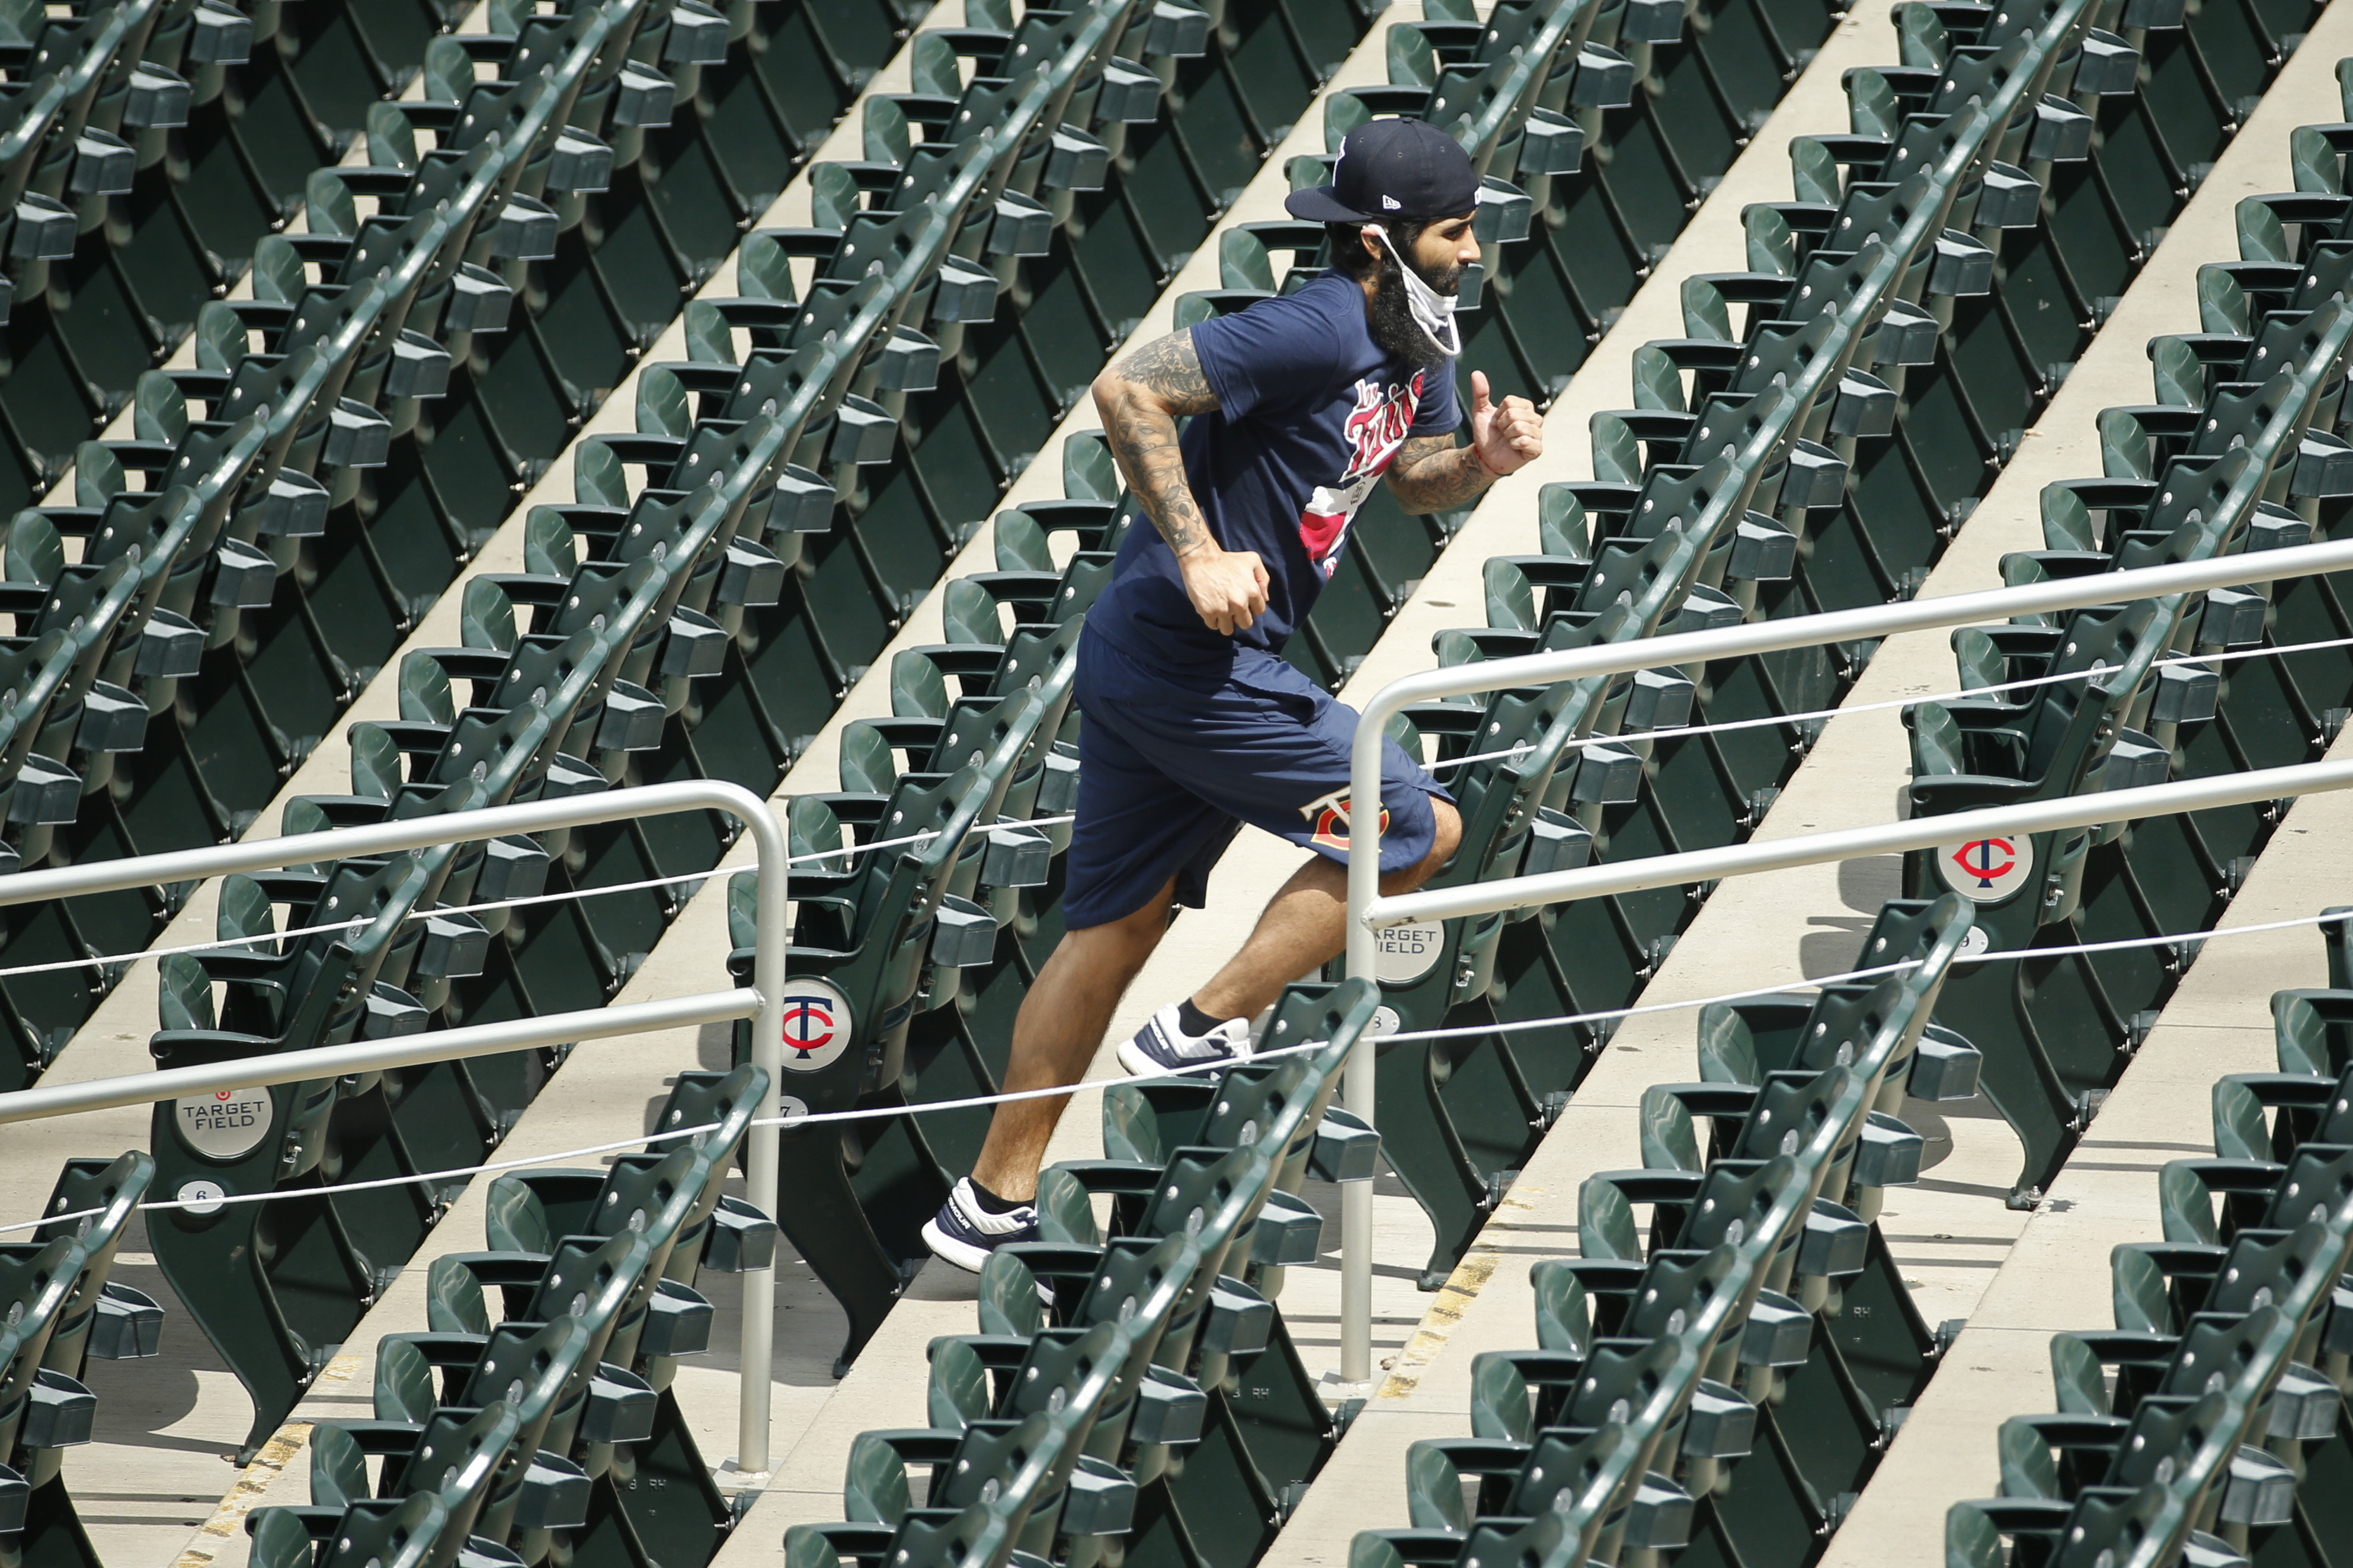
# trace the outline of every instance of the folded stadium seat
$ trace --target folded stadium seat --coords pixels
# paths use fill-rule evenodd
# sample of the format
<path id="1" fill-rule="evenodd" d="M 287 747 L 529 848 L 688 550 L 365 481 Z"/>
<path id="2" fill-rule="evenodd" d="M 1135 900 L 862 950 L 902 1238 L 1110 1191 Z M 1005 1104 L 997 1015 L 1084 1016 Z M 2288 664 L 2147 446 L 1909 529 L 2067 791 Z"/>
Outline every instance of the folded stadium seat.
<path id="1" fill-rule="evenodd" d="M 150 1231 L 157 1260 L 195 1320 L 257 1401 L 251 1446 L 262 1442 L 432 1223 L 444 1197 L 415 1183 L 339 1195 L 301 1196 L 293 1190 L 323 1183 L 316 1173 L 332 1143 L 344 1179 L 411 1174 L 439 1166 L 413 1157 L 387 1111 L 398 1086 L 369 1074 L 356 1079 L 297 1082 L 230 1098 L 231 1111 L 158 1104 L 153 1139 L 166 1191 L 232 1194 L 286 1189 L 287 1198 L 224 1207 L 206 1215 L 178 1210 Z M 230 951 L 204 954 L 200 971 L 178 968 L 165 977 L 161 1007 L 167 1024 L 151 1047 L 161 1065 L 215 1062 L 421 1028 L 424 1011 L 406 990 L 377 979 L 395 940 L 434 950 L 419 966 L 427 976 L 480 940 L 455 921 L 439 935 L 383 921 L 369 930 L 298 939 L 283 956 Z M 344 864 L 322 879 L 315 907 L 332 916 L 350 910 L 365 917 L 410 906 L 426 877 L 407 856 L 385 864 Z M 216 979 L 229 984 L 216 1029 L 209 989 Z M 243 1267 L 223 1267 L 224 1255 L 244 1257 Z M 335 1115 L 343 1101 L 359 1114 Z"/>
<path id="2" fill-rule="evenodd" d="M 939 1562 L 939 1535 L 968 1540 L 976 1500 L 1006 1516 L 998 1548 L 975 1552 L 995 1562 L 1009 1548 L 1086 1567 L 1140 1552 L 1171 1560 L 1249 1560 L 1263 1551 L 1292 1497 L 1329 1449 L 1331 1425 L 1290 1350 L 1274 1307 L 1240 1278 L 1284 1261 L 1320 1222 L 1282 1189 L 1303 1163 L 1347 1052 L 1372 1017 L 1375 996 L 1366 983 L 1293 988 L 1278 1010 L 1288 1033 L 1324 1048 L 1233 1070 L 1221 1080 L 1234 1101 L 1204 1105 L 1198 1083 L 1152 1085 L 1153 1105 L 1130 1126 L 1202 1142 L 1175 1150 L 1166 1163 L 1103 1161 L 1050 1169 L 1048 1239 L 1000 1249 L 981 1274 L 977 1332 L 933 1342 L 928 1428 L 870 1432 L 857 1439 L 845 1471 L 843 1523 L 791 1527 L 785 1555 L 799 1568 L 831 1568 L 842 1558 Z M 1254 1382 L 1270 1374 L 1304 1387 L 1306 1427 L 1258 1403 Z M 1088 1184 L 1115 1191 L 1113 1236 L 1098 1237 L 1083 1194 Z M 912 1466 L 932 1470 L 923 1506 L 913 1505 Z M 1068 1447 L 1040 1454 L 1060 1430 Z"/>
<path id="3" fill-rule="evenodd" d="M 308 181 L 318 167 L 338 163 L 361 133 L 372 103 L 403 94 L 422 74 L 436 35 L 459 22 L 468 8 L 434 0 L 394 0 L 379 6 L 337 3 L 292 13 L 251 6 L 244 37 L 218 6 L 196 7 L 177 53 L 149 59 L 186 75 L 189 88 L 185 126 L 171 139 L 142 138 L 137 177 L 114 211 L 134 229 L 132 243 L 117 247 L 115 289 L 164 351 L 185 340 L 204 305 L 244 275 L 259 242 L 302 210 Z M 92 272 L 84 276 L 106 298 L 106 283 Z M 146 366 L 129 363 L 124 387 Z M 168 17 L 158 25 L 159 40 L 174 24 Z"/>
<path id="4" fill-rule="evenodd" d="M 120 7 L 136 17 L 114 76 L 93 99 L 77 93 L 59 129 L 74 155 L 41 172 L 33 189 L 77 205 L 79 216 L 50 255 L 18 254 L 44 270 L 18 279 L 19 313 L 10 321 L 15 369 L 31 376 L 11 401 L 17 458 L 15 506 L 32 502 L 73 457 L 73 447 L 127 403 L 139 376 L 188 337 L 203 307 L 245 274 L 259 242 L 301 210 L 317 167 L 341 159 L 373 100 L 396 95 L 418 77 L 431 39 L 463 11 L 437 0 L 395 0 L 365 10 L 335 2 L 291 16 L 208 0 L 192 8 Z"/>
<path id="5" fill-rule="evenodd" d="M 474 1526 L 504 1475 L 522 1418 L 515 1404 L 501 1398 L 472 1412 L 438 1410 L 421 1435 L 387 1453 L 383 1498 L 396 1501 L 424 1494 L 437 1498 L 446 1513 L 433 1549 L 424 1559 L 425 1568 L 450 1568 L 470 1547 Z M 348 1427 L 315 1426 L 314 1437 L 332 1433 L 313 1453 L 314 1479 L 328 1454 L 343 1459 L 347 1495 L 341 1501 L 320 1503 L 315 1478 L 312 1506 L 256 1510 L 247 1517 L 257 1556 L 265 1552 L 262 1537 L 299 1529 L 305 1540 L 332 1540 L 352 1503 L 370 1498 L 363 1452 Z"/>
<path id="6" fill-rule="evenodd" d="M 42 1227 L 58 1235 L 0 1247 L 0 1292 L 8 1326 L 0 1335 L 0 1517 L 15 1548 L 28 1535 L 64 1562 L 96 1563 L 60 1474 L 65 1449 L 91 1441 L 96 1399 L 75 1373 L 81 1372 L 115 1247 L 138 1196 L 140 1170 L 113 1173 L 130 1177 L 85 1238 L 74 1222 Z M 123 1310 L 137 1300 L 145 1306 L 147 1342 L 127 1346 L 131 1353 L 152 1352 L 158 1310 L 133 1292 L 132 1300 L 117 1295 L 109 1330 L 124 1327 Z M 116 1333 L 98 1350 L 125 1349 Z M 70 1168 L 59 1188 L 77 1184 Z"/>
<path id="7" fill-rule="evenodd" d="M 676 1356 L 705 1348 L 712 1309 L 689 1283 L 700 1268 L 758 1268 L 773 1254 L 774 1226 L 721 1191 L 765 1080 L 755 1069 L 686 1075 L 660 1118 L 694 1134 L 598 1172 L 535 1171 L 507 1178 L 494 1190 L 489 1230 L 502 1250 L 438 1258 L 427 1289 L 433 1332 L 388 1335 L 378 1349 L 375 1421 L 323 1423 L 311 1431 L 311 1508 L 274 1510 L 317 1534 L 356 1500 L 439 1488 L 451 1510 L 450 1558 L 538 1563 L 558 1548 L 634 1561 L 708 1562 L 729 1519 L 664 1391 Z M 482 1441 L 466 1468 L 462 1510 L 443 1461 L 452 1441 Z M 496 1284 L 516 1313 L 493 1323 L 480 1292 Z M 504 1418 L 494 1427 L 478 1414 L 486 1404 Z M 626 1495 L 641 1488 L 663 1493 L 659 1502 Z M 283 1530 L 257 1514 L 252 1531 Z M 551 1225 L 575 1233 L 551 1241 Z M 368 1458 L 383 1461 L 371 1482 Z"/>
<path id="8" fill-rule="evenodd" d="M 1895 1425 L 1883 1396 L 1907 1401 L 1926 1380 L 1936 1345 L 1915 1319 L 1899 1333 L 1902 1364 L 1856 1339 L 1853 1321 L 1891 1288 L 1872 1260 L 1877 1189 L 1917 1174 L 1901 1125 L 1873 1107 L 1898 1100 L 1940 986 L 1971 925 L 1967 903 L 1952 897 L 1885 908 L 1874 932 L 1915 965 L 1873 984 L 1823 994 L 1789 1037 L 1805 1047 L 1757 1087 L 1658 1085 L 1644 1100 L 1644 1171 L 1606 1172 L 1587 1180 L 1579 1200 L 1580 1258 L 1535 1263 L 1536 1349 L 1482 1352 L 1471 1364 L 1470 1436 L 1418 1440 L 1407 1458 L 1410 1529 L 1360 1533 L 1350 1558 L 1364 1568 L 1491 1561 L 1496 1552 L 1537 1552 L 1564 1562 L 1613 1550 L 1651 1552 L 1658 1561 L 1802 1561 L 1815 1551 Z M 1684 1102 L 1722 1113 L 1702 1158 Z M 1649 1238 L 1637 1232 L 1635 1205 L 1650 1208 Z"/>
<path id="9" fill-rule="evenodd" d="M 0 416 L 9 461 L 0 462 L 0 491 L 10 511 L 36 500 L 70 460 L 72 447 L 128 399 L 130 385 L 156 346 L 149 331 L 177 340 L 162 323 L 142 321 L 124 298 L 109 254 L 128 234 L 108 221 L 114 198 L 133 187 L 142 142 L 150 166 L 160 163 L 169 132 L 190 118 L 190 84 L 172 68 L 183 64 L 189 45 L 232 70 L 250 45 L 252 21 L 229 5 L 203 6 L 201 20 L 185 10 L 159 29 L 164 6 L 132 1 L 48 18 L 37 8 L 11 18 L 12 68 L 23 73 L 0 138 L 0 162 L 10 207 L 5 269 L 7 409 Z M 70 335 L 62 322 L 78 297 L 87 301 Z"/>
<path id="10" fill-rule="evenodd" d="M 2157 663 L 2168 653 L 2216 653 L 2337 636 L 2337 586 L 2321 577 L 2282 589 L 2276 607 L 2262 586 L 2072 615 L 2058 627 L 2035 624 L 1954 634 L 1962 682 L 1971 686 L 2086 671 L 2087 680 L 1912 709 L 1915 814 L 2305 762 L 2326 744 L 2326 713 L 2353 693 L 2353 668 L 2335 650 L 2208 665 Z M 2105 410 L 2098 424 L 2106 478 L 2053 483 L 2042 496 L 2046 549 L 2005 558 L 2004 578 L 2014 583 L 2306 542 L 2339 512 L 2341 364 L 2353 326 L 2327 297 L 2353 254 L 2335 239 L 2315 238 L 2302 261 L 2266 260 L 2261 295 L 2221 275 L 2200 292 L 2232 306 L 2221 331 L 2153 342 L 2165 403 Z M 2271 831 L 2271 813 L 2238 808 L 1981 845 L 1974 874 L 1951 859 L 1968 846 L 1909 857 L 1906 877 L 1914 887 L 1954 886 L 1978 899 L 1998 950 L 2209 928 Z M 1945 1017 L 1986 1049 L 1988 1091 L 2027 1144 L 2021 1194 L 2043 1184 L 2174 985 L 2181 957 L 2149 947 L 1969 972 L 1947 993 Z M 2276 216 L 2286 197 L 2245 205 L 2239 226 L 2274 253 L 2285 254 Z"/>
<path id="11" fill-rule="evenodd" d="M 65 1448 L 90 1441 L 95 1402 L 81 1380 L 90 1360 L 130 1360 L 155 1355 L 164 1313 L 149 1297 L 109 1278 L 129 1219 L 150 1188 L 155 1163 L 144 1153 L 132 1152 L 118 1158 L 69 1160 L 43 1207 L 46 1214 L 77 1216 L 42 1225 L 27 1241 L 0 1245 L 0 1293 L 9 1300 L 11 1384 L 29 1374 L 31 1405 L 13 1419 L 16 1428 L 0 1455 L 0 1531 L 12 1552 L 91 1568 L 100 1561 L 81 1524 L 62 1473 Z"/>
<path id="12" fill-rule="evenodd" d="M 495 1395 L 514 1404 L 522 1416 L 512 1452 L 526 1468 L 519 1487 L 509 1477 L 477 1520 L 477 1531 L 530 1564 L 545 1561 L 560 1532 L 586 1527 L 594 1484 L 578 1457 L 588 1438 L 635 1439 L 649 1429 L 652 1403 L 640 1381 L 599 1357 L 634 1282 L 625 1278 L 545 1322 L 505 1322 L 486 1334 L 395 1334 L 379 1342 L 372 1424 L 340 1423 L 362 1451 L 415 1451 L 438 1409 L 475 1407 Z M 313 1455 L 312 1500 L 342 1494 L 352 1479 L 344 1443 L 329 1436 Z"/>
<path id="13" fill-rule="evenodd" d="M 2158 1177 L 2164 1241 L 2119 1243 L 2110 1256 L 2116 1330 L 2055 1334 L 2050 1353 L 2057 1413 L 2005 1420 L 1998 1435 L 2001 1497 L 1953 1504 L 1947 1520 L 1947 1557 L 1966 1565 L 1997 1562 L 2004 1536 L 2058 1563 L 2075 1540 L 2105 1545 L 2130 1535 L 2188 1546 L 2183 1561 L 2236 1563 L 2336 1538 L 2341 1530 L 2336 1500 L 2306 1479 L 2333 1471 L 2346 1458 L 2340 1393 L 2327 1371 L 2344 1331 L 2331 1288 L 2353 1254 L 2353 1222 L 2340 1200 L 2348 1161 L 2337 1105 L 2342 1068 L 2311 1053 L 2302 992 L 2274 994 L 2282 1072 L 2229 1075 L 2215 1083 L 2215 1158 L 2171 1161 Z"/>
<path id="14" fill-rule="evenodd" d="M 736 41 L 716 8 L 691 4 L 674 15 L 654 57 L 660 69 L 637 66 L 612 89 L 610 175 L 566 193 L 579 216 L 552 256 L 534 267 L 523 331 L 499 342 L 479 374 L 477 407 L 464 414 L 494 428 L 508 462 L 525 482 L 536 476 L 676 313 L 681 298 L 707 280 L 739 240 L 741 226 L 761 216 L 893 46 L 895 32 L 918 21 L 928 6 L 872 0 L 838 10 L 841 32 L 860 48 L 850 58 L 823 46 L 835 20 L 805 5 L 752 7 L 750 35 Z M 452 478 L 465 480 L 496 515 L 498 479 L 475 457 L 459 467 L 425 463 L 442 503 L 470 512 L 450 490 Z"/>
<path id="15" fill-rule="evenodd" d="M 419 1491 L 402 1500 L 364 1500 L 344 1510 L 324 1542 L 314 1541 L 301 1522 L 281 1510 L 259 1510 L 253 1517 L 261 1522 L 256 1530 L 250 1557 L 259 1568 L 313 1568 L 314 1563 L 349 1560 L 381 1563 L 384 1568 L 422 1568 L 442 1560 L 444 1530 L 448 1521 L 447 1506 L 438 1491 Z M 503 1561 L 494 1556 L 485 1559 L 486 1563 Z"/>

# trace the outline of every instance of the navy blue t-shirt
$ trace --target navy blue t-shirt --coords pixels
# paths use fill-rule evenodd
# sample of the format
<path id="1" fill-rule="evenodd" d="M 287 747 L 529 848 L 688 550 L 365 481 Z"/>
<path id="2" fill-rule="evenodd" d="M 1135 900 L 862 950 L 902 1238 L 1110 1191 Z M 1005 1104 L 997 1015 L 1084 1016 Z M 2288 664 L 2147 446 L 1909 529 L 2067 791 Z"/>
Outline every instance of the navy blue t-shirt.
<path id="1" fill-rule="evenodd" d="M 1339 274 L 1326 274 L 1289 296 L 1260 301 L 1244 311 L 1203 321 L 1191 329 L 1191 341 L 1219 408 L 1193 418 L 1180 440 L 1188 484 L 1212 535 L 1226 551 L 1256 551 L 1271 579 L 1266 612 L 1249 628 L 1228 637 L 1212 631 L 1191 605 L 1174 556 L 1147 518 L 1137 519 L 1118 554 L 1113 579 L 1087 615 L 1088 625 L 1134 657 L 1193 665 L 1229 663 L 1238 645 L 1277 653 L 1303 621 L 1339 563 L 1351 521 L 1408 437 L 1451 433 L 1461 422 L 1449 363 L 1417 371 L 1390 358 L 1371 340 L 1361 286 Z"/>

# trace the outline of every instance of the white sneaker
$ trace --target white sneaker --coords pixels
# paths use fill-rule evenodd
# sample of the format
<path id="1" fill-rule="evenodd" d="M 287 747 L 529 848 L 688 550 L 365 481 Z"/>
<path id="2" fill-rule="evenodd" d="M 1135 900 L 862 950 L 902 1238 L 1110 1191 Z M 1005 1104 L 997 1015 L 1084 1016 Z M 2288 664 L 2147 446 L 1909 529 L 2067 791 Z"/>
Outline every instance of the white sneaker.
<path id="1" fill-rule="evenodd" d="M 1010 1243 L 1038 1241 L 1039 1235 L 1035 1205 L 1024 1205 L 1003 1214 L 991 1213 L 977 1200 L 968 1177 L 959 1179 L 945 1204 L 921 1229 L 925 1243 L 936 1256 L 967 1272 L 978 1272 L 995 1248 Z"/>
<path id="2" fill-rule="evenodd" d="M 1227 1019 L 1199 1037 L 1186 1034 L 1179 1020 L 1179 1005 L 1172 1004 L 1163 1008 L 1128 1041 L 1118 1046 L 1116 1055 L 1121 1066 L 1132 1074 L 1151 1075 L 1193 1070 L 1190 1077 L 1206 1064 L 1240 1062 L 1252 1055 L 1250 1021 L 1245 1018 Z"/>

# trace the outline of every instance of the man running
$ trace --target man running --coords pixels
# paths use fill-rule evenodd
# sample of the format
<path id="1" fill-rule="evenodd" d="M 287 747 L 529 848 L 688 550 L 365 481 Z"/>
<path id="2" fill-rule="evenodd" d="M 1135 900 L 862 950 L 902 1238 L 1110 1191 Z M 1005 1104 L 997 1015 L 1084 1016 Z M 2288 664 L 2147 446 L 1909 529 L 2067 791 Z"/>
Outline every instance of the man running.
<path id="1" fill-rule="evenodd" d="M 1080 790 L 1063 902 L 1068 930 L 1019 1008 L 1004 1088 L 1009 1091 L 1075 1084 L 1087 1068 L 1123 995 L 1165 933 L 1175 904 L 1201 908 L 1210 869 L 1245 821 L 1315 853 L 1275 895 L 1235 958 L 1193 996 L 1163 1008 L 1117 1054 L 1125 1069 L 1148 1074 L 1247 1058 L 1253 1019 L 1295 981 L 1343 952 L 1350 745 L 1357 717 L 1279 657 L 1337 566 L 1354 514 L 1383 477 L 1409 513 L 1455 510 L 1542 452 L 1541 422 L 1526 399 L 1491 404 L 1485 376 L 1473 373 L 1470 444 L 1457 447 L 1453 307 L 1462 271 L 1481 252 L 1471 230 L 1480 181 L 1452 137 L 1418 120 L 1381 119 L 1348 133 L 1328 184 L 1289 196 L 1292 215 L 1328 225 L 1332 268 L 1294 292 L 1160 338 L 1104 372 L 1092 390 L 1123 475 L 1153 527 L 1132 529 L 1081 637 L 1075 683 L 1082 723 Z M 934 1254 L 974 1270 L 997 1245 L 1036 1238 L 1036 1175 L 1067 1097 L 1000 1103 L 977 1163 L 923 1232 Z M 1449 860 L 1461 835 L 1451 796 L 1393 741 L 1384 746 L 1382 892 L 1417 888 Z"/>

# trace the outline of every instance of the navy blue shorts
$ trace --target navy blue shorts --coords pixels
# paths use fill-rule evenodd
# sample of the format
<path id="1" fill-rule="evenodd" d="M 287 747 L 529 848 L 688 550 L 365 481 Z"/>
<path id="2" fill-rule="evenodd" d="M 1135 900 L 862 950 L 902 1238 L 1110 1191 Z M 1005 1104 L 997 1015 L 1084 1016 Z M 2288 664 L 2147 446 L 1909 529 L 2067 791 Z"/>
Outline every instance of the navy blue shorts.
<path id="1" fill-rule="evenodd" d="M 1090 628 L 1080 639 L 1074 692 L 1082 714 L 1080 788 L 1063 901 L 1067 926 L 1075 929 L 1113 922 L 1145 908 L 1174 876 L 1176 901 L 1202 908 L 1209 870 L 1244 822 L 1345 863 L 1350 748 L 1359 717 L 1280 658 L 1240 647 L 1230 670 L 1208 675 L 1151 667 Z M 1382 871 L 1413 867 L 1428 856 L 1435 840 L 1431 797 L 1452 799 L 1395 741 L 1384 742 Z"/>

